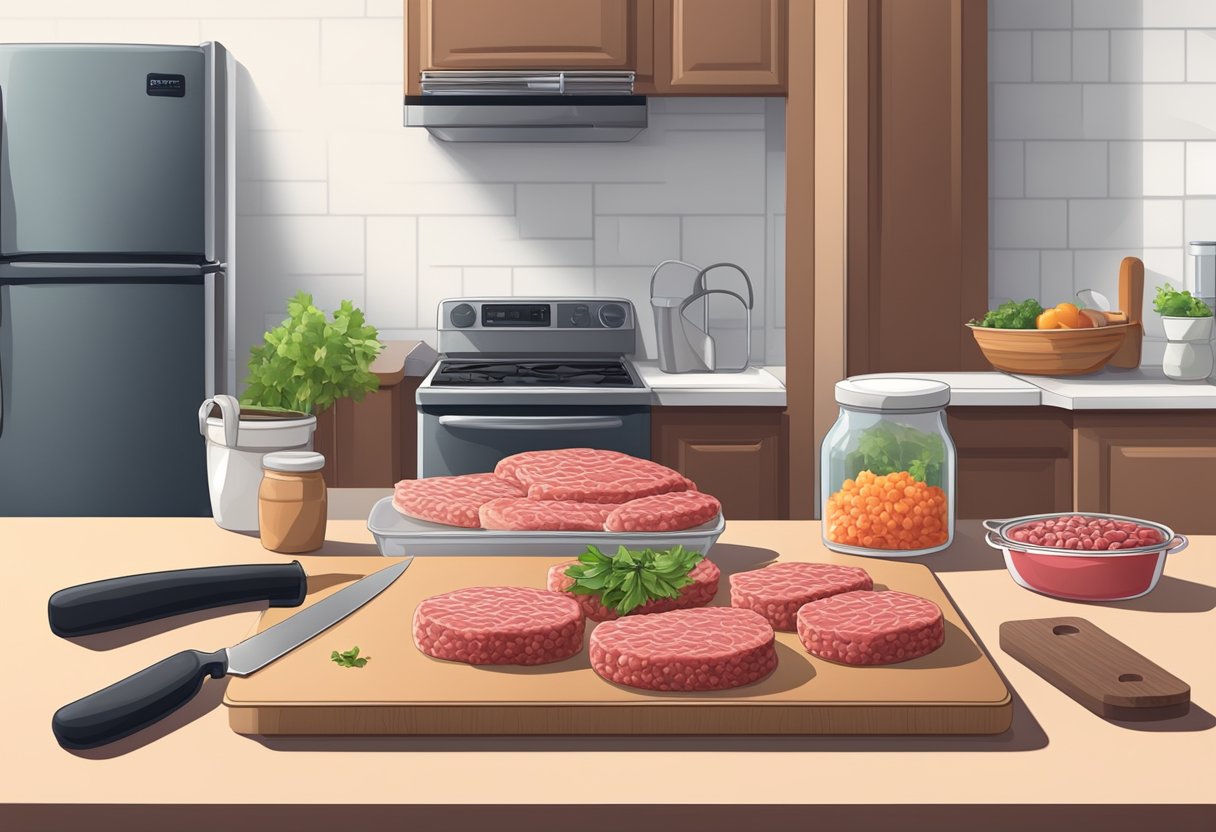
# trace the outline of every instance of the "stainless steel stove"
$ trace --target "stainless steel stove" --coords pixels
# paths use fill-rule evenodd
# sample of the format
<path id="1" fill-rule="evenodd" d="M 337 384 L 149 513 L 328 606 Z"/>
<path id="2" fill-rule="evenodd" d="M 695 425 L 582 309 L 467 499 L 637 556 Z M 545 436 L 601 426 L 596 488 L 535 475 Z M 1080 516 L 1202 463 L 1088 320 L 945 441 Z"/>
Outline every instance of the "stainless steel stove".
<path id="1" fill-rule="evenodd" d="M 418 461 L 420 477 L 473 473 L 491 470 L 500 458 L 520 451 L 572 447 L 593 447 L 616 450 L 645 458 L 650 455 L 650 392 L 626 357 L 636 351 L 636 316 L 631 302 L 620 298 L 458 298 L 441 301 L 438 312 L 439 361 L 418 389 Z"/>

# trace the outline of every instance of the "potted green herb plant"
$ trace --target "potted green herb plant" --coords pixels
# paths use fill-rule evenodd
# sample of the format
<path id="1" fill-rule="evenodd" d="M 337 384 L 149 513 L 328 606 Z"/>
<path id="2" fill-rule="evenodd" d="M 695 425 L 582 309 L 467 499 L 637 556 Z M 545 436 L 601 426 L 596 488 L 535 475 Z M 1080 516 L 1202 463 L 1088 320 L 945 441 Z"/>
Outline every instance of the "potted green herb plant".
<path id="1" fill-rule="evenodd" d="M 1179 291 L 1167 286 L 1157 286 L 1153 309 L 1161 315 L 1167 343 L 1163 359 L 1163 371 L 1167 377 L 1177 380 L 1198 380 L 1207 378 L 1213 371 L 1213 355 L 1211 345 L 1213 330 L 1213 312 L 1208 305 L 1185 290 Z"/>
<path id="2" fill-rule="evenodd" d="M 262 456 L 273 451 L 312 449 L 316 430 L 316 445 L 327 456 L 332 454 L 334 423 L 331 406 L 338 400 L 347 397 L 359 400 L 379 385 L 369 367 L 381 349 L 376 330 L 366 324 L 362 312 L 345 300 L 331 318 L 313 304 L 311 295 L 299 293 L 288 302 L 288 319 L 264 335 L 263 343 L 252 348 L 246 389 L 239 402 L 231 396 L 217 395 L 205 401 L 199 411 L 199 429 L 206 439 L 208 474 L 213 517 L 222 528 L 237 531 L 259 530 L 257 490 L 262 476 Z"/>
<path id="3" fill-rule="evenodd" d="M 357 401 L 378 388 L 378 379 L 369 369 L 382 347 L 375 328 L 366 324 L 363 313 L 349 301 L 343 301 L 331 319 L 313 304 L 311 295 L 301 292 L 289 301 L 287 319 L 278 327 L 265 333 L 263 344 L 252 347 L 246 389 L 241 399 L 242 403 L 265 408 L 278 408 L 302 411 L 306 413 L 325 411 L 339 399 L 348 397 Z"/>

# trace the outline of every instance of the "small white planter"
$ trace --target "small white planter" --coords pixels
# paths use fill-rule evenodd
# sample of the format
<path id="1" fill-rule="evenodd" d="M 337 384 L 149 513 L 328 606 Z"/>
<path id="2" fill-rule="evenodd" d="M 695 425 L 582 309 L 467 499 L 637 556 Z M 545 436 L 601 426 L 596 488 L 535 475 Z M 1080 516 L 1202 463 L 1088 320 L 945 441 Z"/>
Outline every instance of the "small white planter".
<path id="1" fill-rule="evenodd" d="M 1163 370 L 1166 376 L 1172 379 L 1186 381 L 1206 379 L 1212 372 L 1214 362 L 1211 342 L 1216 318 L 1209 316 L 1196 318 L 1186 317 L 1162 316 L 1162 320 L 1167 342 L 1163 360 Z"/>
<path id="2" fill-rule="evenodd" d="M 267 453 L 289 450 L 311 450 L 313 433 L 316 427 L 316 416 L 265 420 L 241 419 L 239 402 L 231 396 L 218 395 L 203 402 L 199 412 L 199 430 L 206 440 L 207 464 L 211 504 L 215 522 L 222 528 L 233 531 L 254 532 L 259 531 L 258 508 L 258 491 L 262 476 L 262 457 Z M 220 410 L 220 417 L 210 416 L 213 405 Z"/>

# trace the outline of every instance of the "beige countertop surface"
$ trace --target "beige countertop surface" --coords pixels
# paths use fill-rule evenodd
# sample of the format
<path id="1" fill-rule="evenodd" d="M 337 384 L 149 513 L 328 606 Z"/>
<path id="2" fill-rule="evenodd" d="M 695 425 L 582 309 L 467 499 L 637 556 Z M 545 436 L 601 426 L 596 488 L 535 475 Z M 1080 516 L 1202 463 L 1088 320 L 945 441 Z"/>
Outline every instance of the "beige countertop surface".
<path id="1" fill-rule="evenodd" d="M 256 538 L 222 531 L 209 519 L 2 518 L 0 530 L 11 595 L 0 611 L 11 644 L 0 695 L 7 718 L 5 742 L 10 764 L 0 783 L 0 804 L 324 804 L 425 804 L 469 802 L 469 784 L 476 784 L 476 803 L 587 803 L 588 794 L 569 773 L 636 765 L 642 753 L 647 770 L 696 772 L 697 790 L 673 790 L 667 777 L 632 778 L 631 803 L 1030 804 L 1211 804 L 1211 765 L 1216 756 L 1216 662 L 1212 662 L 1211 639 L 1216 630 L 1216 537 L 1193 537 L 1190 550 L 1170 559 L 1157 590 L 1139 600 L 1099 605 L 1074 604 L 1034 594 L 1013 584 L 998 554 L 983 544 L 977 523 L 963 523 L 951 549 L 921 560 L 932 567 L 1015 691 L 1015 714 L 1011 731 L 993 737 L 791 737 L 327 738 L 253 739 L 232 733 L 221 699 L 227 680 L 208 681 L 196 700 L 160 725 L 102 749 L 72 753 L 58 747 L 49 728 L 55 709 L 184 648 L 215 650 L 244 639 L 257 619 L 258 605 L 195 614 L 69 641 L 53 637 L 46 625 L 46 598 L 61 587 L 123 574 L 207 565 L 287 560 L 263 549 Z M 1167 722 L 1115 725 L 1091 714 L 999 649 L 997 628 L 1005 620 L 1060 615 L 1084 616 L 1192 685 L 1191 714 Z M 341 556 L 377 553 L 362 516 L 372 499 L 387 492 L 373 489 L 334 493 L 327 543 L 319 554 L 334 554 L 334 572 L 341 572 Z M 817 522 L 731 522 L 720 542 L 780 552 L 820 546 Z"/>

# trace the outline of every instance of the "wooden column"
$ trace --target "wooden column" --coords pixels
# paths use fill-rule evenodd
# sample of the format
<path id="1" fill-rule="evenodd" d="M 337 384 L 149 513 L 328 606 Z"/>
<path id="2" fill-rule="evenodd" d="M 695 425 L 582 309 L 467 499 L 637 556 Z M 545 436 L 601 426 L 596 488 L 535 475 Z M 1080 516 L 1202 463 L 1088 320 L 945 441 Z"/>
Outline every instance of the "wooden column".
<path id="1" fill-rule="evenodd" d="M 807 324 L 816 322 L 816 251 L 815 148 L 815 81 L 816 19 L 819 8 L 839 0 L 789 3 L 787 129 L 786 287 L 787 419 L 789 466 L 789 518 L 810 520 L 816 511 L 814 493 L 817 441 L 815 421 L 815 327 Z"/>
<path id="2" fill-rule="evenodd" d="M 985 0 L 849 0 L 848 374 L 914 370 L 955 370 L 988 368 L 963 323 L 987 309 L 987 8 Z"/>

